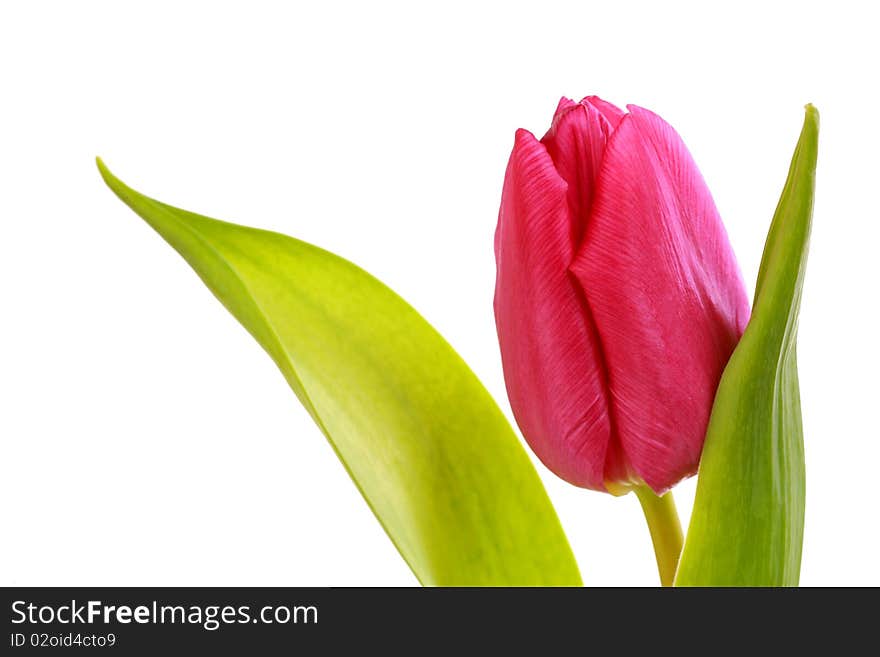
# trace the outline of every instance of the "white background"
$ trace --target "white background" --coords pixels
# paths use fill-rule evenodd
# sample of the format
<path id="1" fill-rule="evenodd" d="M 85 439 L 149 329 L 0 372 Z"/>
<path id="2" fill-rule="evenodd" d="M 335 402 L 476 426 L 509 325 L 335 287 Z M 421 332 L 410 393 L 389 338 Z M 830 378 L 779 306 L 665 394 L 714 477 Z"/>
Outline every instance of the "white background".
<path id="1" fill-rule="evenodd" d="M 494 274 L 492 240 L 504 167 L 517 126 L 543 134 L 560 95 L 598 94 L 618 104 L 637 103 L 659 112 L 683 134 L 715 195 L 751 292 L 765 236 L 808 101 L 821 110 L 822 129 L 813 240 L 802 310 L 799 350 L 808 479 L 803 585 L 880 584 L 878 512 L 877 345 L 878 151 L 877 21 L 867 13 L 871 3 L 659 3 L 357 3 L 181 2 L 4 2 L 0 7 L 0 275 L 3 309 L 0 331 L 0 585 L 413 585 L 417 583 L 269 358 L 210 294 L 181 258 L 103 186 L 92 161 L 99 154 L 122 179 L 155 198 L 205 214 L 292 234 L 355 260 L 410 300 L 458 349 L 508 414 L 491 308 Z M 652 585 L 657 580 L 649 540 L 636 500 L 573 489 L 538 465 L 589 585 Z M 695 489 L 692 479 L 675 492 L 686 522 Z"/>

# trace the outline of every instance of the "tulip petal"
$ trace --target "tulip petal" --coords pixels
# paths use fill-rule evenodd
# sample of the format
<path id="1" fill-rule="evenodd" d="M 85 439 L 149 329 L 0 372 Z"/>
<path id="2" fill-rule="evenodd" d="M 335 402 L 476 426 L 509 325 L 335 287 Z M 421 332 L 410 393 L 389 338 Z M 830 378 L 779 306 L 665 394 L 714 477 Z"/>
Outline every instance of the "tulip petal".
<path id="1" fill-rule="evenodd" d="M 749 310 L 740 272 L 709 190 L 682 140 L 666 122 L 647 110 L 629 105 L 630 113 L 623 117 L 607 145 L 584 241 L 571 270 L 581 283 L 594 318 L 606 360 L 613 424 L 631 467 L 658 494 L 696 472 L 714 395 L 721 373 L 744 328 Z"/>
<path id="2" fill-rule="evenodd" d="M 558 173 L 547 150 L 530 132 L 519 130 L 506 174 L 495 243 L 497 268 L 495 314 L 508 394 L 517 422 L 533 450 L 550 469 L 573 484 L 604 491 L 605 457 L 611 435 L 604 371 L 595 331 L 579 286 L 567 269 L 575 253 L 566 183 Z"/>
<path id="3" fill-rule="evenodd" d="M 626 113 L 615 105 L 596 96 L 588 96 L 580 102 L 590 105 L 601 113 L 608 122 L 612 129 L 616 129 L 621 120 Z"/>
<path id="4" fill-rule="evenodd" d="M 592 203 L 595 186 L 605 149 L 606 142 L 612 131 L 611 125 L 597 109 L 589 104 L 576 103 L 563 97 L 559 104 L 550 129 L 541 141 L 545 146 L 558 173 L 568 185 L 567 195 L 570 212 L 573 244 L 580 245 Z"/>

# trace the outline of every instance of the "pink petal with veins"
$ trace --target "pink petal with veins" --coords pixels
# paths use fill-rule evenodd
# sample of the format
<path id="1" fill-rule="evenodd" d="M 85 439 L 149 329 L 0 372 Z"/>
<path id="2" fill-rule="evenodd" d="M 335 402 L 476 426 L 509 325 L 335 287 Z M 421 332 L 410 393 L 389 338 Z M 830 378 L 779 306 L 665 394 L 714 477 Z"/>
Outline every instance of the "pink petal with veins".
<path id="1" fill-rule="evenodd" d="M 630 468 L 659 494 L 697 470 L 709 415 L 720 375 L 743 331 L 749 315 L 749 307 L 738 266 L 711 195 L 688 150 L 676 132 L 655 113 L 631 105 L 606 146 L 583 242 L 571 268 L 581 285 L 595 324 L 607 367 L 612 420 Z"/>

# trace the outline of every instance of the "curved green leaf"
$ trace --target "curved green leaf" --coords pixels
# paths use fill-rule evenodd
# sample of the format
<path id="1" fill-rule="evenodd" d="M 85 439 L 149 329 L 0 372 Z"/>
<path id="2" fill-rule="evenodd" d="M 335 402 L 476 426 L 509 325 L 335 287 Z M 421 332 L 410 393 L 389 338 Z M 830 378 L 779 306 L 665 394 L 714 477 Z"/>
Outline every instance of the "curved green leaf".
<path id="1" fill-rule="evenodd" d="M 218 221 L 172 207 L 146 197 L 124 185 L 98 160 L 99 169 L 107 185 L 184 257 L 211 290 L 273 358 L 298 397 L 329 440 L 358 488 L 419 581 L 427 585 L 580 585 L 580 574 L 555 512 L 529 458 L 492 398 L 460 357 L 416 311 L 383 284 L 353 264 L 326 251 L 284 235 Z"/>
<path id="2" fill-rule="evenodd" d="M 676 579 L 676 585 L 796 586 L 799 578 L 804 523 L 805 477 L 801 416 L 796 359 L 796 341 L 799 309 L 810 234 L 818 143 L 818 112 L 808 104 L 804 125 L 792 161 L 789 174 L 770 228 L 758 276 L 752 316 L 744 334 L 724 372 L 715 399 L 701 462 L 693 512 Z"/>

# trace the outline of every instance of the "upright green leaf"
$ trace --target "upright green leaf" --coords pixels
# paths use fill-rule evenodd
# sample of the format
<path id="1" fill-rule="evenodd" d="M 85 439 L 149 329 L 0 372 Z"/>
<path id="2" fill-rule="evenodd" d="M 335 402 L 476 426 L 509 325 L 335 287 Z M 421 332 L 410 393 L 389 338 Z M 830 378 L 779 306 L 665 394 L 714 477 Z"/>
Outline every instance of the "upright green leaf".
<path id="1" fill-rule="evenodd" d="M 804 125 L 792 161 L 789 174 L 768 234 L 758 278 L 752 316 L 746 330 L 724 372 L 715 399 L 701 462 L 694 508 L 676 579 L 676 585 L 797 586 L 799 578 L 804 523 L 805 473 L 796 355 L 798 316 L 811 226 L 819 125 L 818 112 L 808 104 Z"/>
<path id="2" fill-rule="evenodd" d="M 560 523 L 533 466 L 497 405 L 461 358 L 413 308 L 375 278 L 338 256 L 284 235 L 218 221 L 172 207 L 146 197 L 124 185 L 97 160 L 106 184 L 184 257 L 208 287 L 273 358 L 293 390 L 320 427 L 385 530 L 418 579 L 425 585 L 580 585 L 580 575 Z"/>

